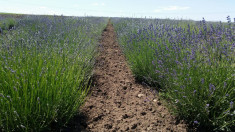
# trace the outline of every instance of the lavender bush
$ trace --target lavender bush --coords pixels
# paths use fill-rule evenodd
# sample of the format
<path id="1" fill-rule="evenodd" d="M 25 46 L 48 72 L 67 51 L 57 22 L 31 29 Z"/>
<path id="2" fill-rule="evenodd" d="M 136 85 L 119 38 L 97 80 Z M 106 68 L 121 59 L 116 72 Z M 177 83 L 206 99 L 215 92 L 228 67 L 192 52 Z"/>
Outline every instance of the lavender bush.
<path id="1" fill-rule="evenodd" d="M 230 17 L 227 17 L 228 23 L 224 23 L 206 22 L 204 18 L 201 22 L 190 21 L 164 20 L 157 19 L 153 20 L 143 19 L 122 19 L 114 18 L 112 19 L 118 38 L 120 44 L 129 62 L 131 68 L 137 79 L 148 83 L 161 89 L 161 96 L 168 100 L 169 106 L 173 113 L 193 126 L 213 131 L 235 131 L 235 117 L 234 119 L 235 109 L 234 104 L 235 98 L 235 23 L 232 23 Z"/>
<path id="2" fill-rule="evenodd" d="M 41 131 L 48 127 L 52 122 L 56 122 L 59 124 L 64 124 L 73 116 L 78 112 L 78 108 L 83 102 L 89 88 L 89 80 L 91 75 L 94 62 L 94 57 L 96 53 L 96 45 L 103 29 L 107 23 L 107 19 L 103 18 L 83 18 L 56 16 L 50 16 L 46 17 L 40 16 L 29 16 L 18 22 L 16 29 L 1 35 L 0 36 L 0 131 Z"/>
<path id="3" fill-rule="evenodd" d="M 3 33 L 4 30 L 10 30 L 14 28 L 17 22 L 16 21 L 14 18 L 4 18 L 4 19 L 0 17 L 0 33 Z"/>

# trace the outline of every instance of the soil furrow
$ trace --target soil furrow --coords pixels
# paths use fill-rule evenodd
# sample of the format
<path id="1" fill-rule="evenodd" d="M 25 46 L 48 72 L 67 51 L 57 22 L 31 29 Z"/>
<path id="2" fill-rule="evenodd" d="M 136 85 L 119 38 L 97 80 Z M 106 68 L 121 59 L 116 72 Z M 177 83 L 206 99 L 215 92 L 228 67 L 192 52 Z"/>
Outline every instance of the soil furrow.
<path id="1" fill-rule="evenodd" d="M 91 89 L 91 94 L 87 98 L 86 102 L 82 108 L 82 112 L 86 115 L 86 122 L 81 123 L 84 127 L 84 131 L 100 132 L 117 131 L 133 131 L 137 132 L 152 131 L 179 131 L 181 132 L 186 131 L 186 125 L 182 123 L 177 123 L 175 119 L 161 103 L 156 96 L 157 92 L 148 87 L 135 82 L 135 79 L 132 74 L 130 69 L 127 64 L 124 56 L 121 51 L 117 42 L 113 27 L 111 23 L 109 23 L 103 33 L 101 41 L 100 40 L 101 45 L 99 48 L 99 56 L 97 57 L 94 76 L 94 85 Z"/>

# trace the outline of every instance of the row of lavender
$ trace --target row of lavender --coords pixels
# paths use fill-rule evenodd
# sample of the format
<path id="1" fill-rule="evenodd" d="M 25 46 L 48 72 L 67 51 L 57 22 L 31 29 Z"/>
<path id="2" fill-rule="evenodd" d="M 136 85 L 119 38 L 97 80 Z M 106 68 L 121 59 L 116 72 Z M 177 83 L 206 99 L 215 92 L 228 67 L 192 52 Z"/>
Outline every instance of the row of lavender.
<path id="1" fill-rule="evenodd" d="M 22 19 L 17 20 L 17 24 L 13 30 L 0 34 L 0 131 L 39 131 L 46 130 L 50 131 L 50 124 L 53 123 L 64 125 L 72 117 L 77 114 L 79 108 L 83 102 L 89 88 L 89 81 L 94 63 L 94 57 L 96 53 L 96 46 L 100 35 L 108 20 L 104 18 L 83 18 L 56 16 L 26 16 Z"/>
<path id="2" fill-rule="evenodd" d="M 173 113 L 193 126 L 210 130 L 219 131 L 235 131 L 235 109 L 234 105 L 235 97 L 235 23 L 231 22 L 230 17 L 227 17 L 229 23 L 219 23 L 207 22 L 203 19 L 201 22 L 176 20 L 163 20 L 157 19 L 153 20 L 143 19 L 125 19 L 113 18 L 112 21 L 116 30 L 119 42 L 129 62 L 131 68 L 136 78 L 160 89 L 162 97 L 168 100 L 169 106 Z"/>

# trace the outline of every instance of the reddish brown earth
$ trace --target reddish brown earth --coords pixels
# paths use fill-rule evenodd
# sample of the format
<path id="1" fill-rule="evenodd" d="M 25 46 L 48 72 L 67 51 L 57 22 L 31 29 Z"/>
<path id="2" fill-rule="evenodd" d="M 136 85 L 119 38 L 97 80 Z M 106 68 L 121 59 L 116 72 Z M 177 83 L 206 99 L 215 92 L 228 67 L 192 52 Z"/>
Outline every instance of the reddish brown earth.
<path id="1" fill-rule="evenodd" d="M 112 24 L 109 23 L 103 33 L 101 41 L 100 40 L 101 45 L 99 48 L 99 55 L 97 58 L 96 66 L 94 72 L 94 85 L 91 89 L 91 93 L 81 110 L 84 115 L 79 117 L 79 123 L 74 120 L 74 125 L 79 124 L 71 131 L 77 131 L 106 132 L 113 131 L 111 132 L 119 131 L 117 132 L 131 131 L 136 132 L 169 131 L 173 131 L 182 132 L 186 131 L 186 125 L 181 123 L 177 123 L 175 119 L 161 103 L 153 90 L 146 86 L 136 83 L 131 71 L 126 62 L 125 58 L 120 49 L 118 45 Z"/>

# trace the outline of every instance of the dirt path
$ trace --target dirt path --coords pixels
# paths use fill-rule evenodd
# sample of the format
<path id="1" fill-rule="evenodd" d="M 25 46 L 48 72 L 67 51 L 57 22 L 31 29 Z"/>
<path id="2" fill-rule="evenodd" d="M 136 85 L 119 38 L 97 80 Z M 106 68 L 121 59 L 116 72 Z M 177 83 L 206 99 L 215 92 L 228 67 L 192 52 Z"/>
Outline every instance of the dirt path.
<path id="1" fill-rule="evenodd" d="M 103 33 L 101 41 L 100 40 L 101 45 L 99 49 L 100 54 L 97 60 L 94 77 L 94 87 L 91 88 L 91 93 L 81 111 L 86 115 L 86 122 L 81 123 L 85 129 L 84 131 L 100 132 L 117 131 L 133 131 L 137 132 L 152 131 L 179 131 L 181 132 L 186 131 L 185 125 L 176 123 L 175 119 L 171 116 L 167 110 L 159 101 L 155 94 L 151 89 L 146 86 L 141 85 L 135 82 L 135 80 L 131 73 L 130 69 L 127 66 L 124 55 L 122 53 L 118 45 L 114 31 L 113 26 L 109 23 Z"/>

